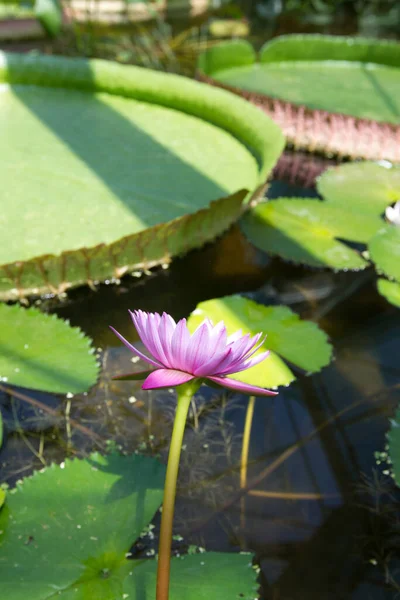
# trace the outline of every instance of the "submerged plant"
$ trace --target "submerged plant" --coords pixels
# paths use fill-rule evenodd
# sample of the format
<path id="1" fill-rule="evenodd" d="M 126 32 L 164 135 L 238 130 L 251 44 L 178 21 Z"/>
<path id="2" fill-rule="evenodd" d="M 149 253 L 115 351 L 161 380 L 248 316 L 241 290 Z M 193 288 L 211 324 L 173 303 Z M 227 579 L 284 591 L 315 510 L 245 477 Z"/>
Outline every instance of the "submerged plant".
<path id="1" fill-rule="evenodd" d="M 203 320 L 191 336 L 185 318 L 176 323 L 170 315 L 137 311 L 129 311 L 138 333 L 150 356 L 144 354 L 129 342 L 113 328 L 114 332 L 129 349 L 153 367 L 153 369 L 120 377 L 116 379 L 145 379 L 142 385 L 142 389 L 151 389 L 178 386 L 177 397 L 177 406 L 170 447 L 165 485 L 160 535 L 156 600 L 168 600 L 169 589 L 172 533 L 178 469 L 187 414 L 193 396 L 204 381 L 238 391 L 252 394 L 274 396 L 275 392 L 256 386 L 230 379 L 228 375 L 243 371 L 261 362 L 267 358 L 269 351 L 262 352 L 255 356 L 265 340 L 260 333 L 252 337 L 248 334 L 243 335 L 241 330 L 228 337 L 223 320 L 214 326 L 208 318 Z"/>

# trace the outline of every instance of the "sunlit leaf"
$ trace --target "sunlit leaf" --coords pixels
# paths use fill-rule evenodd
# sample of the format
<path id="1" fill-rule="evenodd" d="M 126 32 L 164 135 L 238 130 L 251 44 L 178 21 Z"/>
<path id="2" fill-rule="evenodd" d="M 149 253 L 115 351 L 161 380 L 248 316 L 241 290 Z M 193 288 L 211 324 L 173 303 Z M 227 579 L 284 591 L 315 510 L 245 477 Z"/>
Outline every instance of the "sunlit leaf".
<path id="1" fill-rule="evenodd" d="M 190 330 L 194 330 L 206 316 L 216 323 L 223 320 L 227 328 L 229 335 L 242 328 L 243 333 L 249 332 L 253 335 L 261 331 L 268 336 L 260 352 L 267 349 L 271 349 L 271 354 L 265 361 L 246 371 L 240 372 L 233 378 L 266 388 L 289 384 L 295 377 L 285 360 L 308 372 L 315 372 L 319 370 L 330 362 L 332 351 L 326 335 L 315 323 L 301 320 L 298 315 L 285 306 L 264 306 L 243 297 L 236 295 L 200 303 L 190 317 L 188 322 Z"/>
<path id="2" fill-rule="evenodd" d="M 375 263 L 378 270 L 389 277 L 400 281 L 400 227 L 389 224 L 380 229 L 378 233 L 371 240 L 368 246 L 371 258 Z"/>
<path id="3" fill-rule="evenodd" d="M 400 199 L 400 168 L 391 166 L 387 164 L 383 165 L 368 161 L 344 164 L 327 170 L 320 176 L 317 182 L 317 189 L 326 201 L 339 203 L 347 210 L 349 206 L 358 211 L 360 216 L 367 211 L 377 215 L 384 213 L 386 207 Z"/>
<path id="4" fill-rule="evenodd" d="M 158 265 L 212 239 L 230 226 L 240 215 L 243 203 L 264 181 L 278 158 L 284 144 L 282 134 L 276 125 L 244 100 L 186 78 L 106 61 L 73 59 L 50 56 L 0 54 L 0 107 L 1 195 L 3 211 L 1 234 L 3 242 L 0 251 L 0 298 L 7 299 L 34 293 L 58 292 L 83 283 L 118 278 L 126 272 Z"/>
<path id="5" fill-rule="evenodd" d="M 4 503 L 6 498 L 6 494 L 5 490 L 0 487 L 0 508 L 2 507 Z"/>
<path id="6" fill-rule="evenodd" d="M 387 279 L 379 278 L 377 284 L 378 289 L 379 293 L 385 297 L 391 304 L 400 308 L 400 283 L 393 281 L 388 281 Z"/>
<path id="7" fill-rule="evenodd" d="M 59 467 L 54 465 L 23 481 L 8 495 L 7 504 L 0 514 L 0 570 L 1 592 L 7 600 L 47 600 L 53 596 L 65 600 L 154 600 L 157 564 L 155 559 L 126 560 L 132 544 L 149 523 L 162 500 L 165 470 L 162 464 L 152 458 L 136 455 L 125 457 L 114 455 L 103 457 L 97 454 L 85 460 L 68 460 Z M 172 559 L 171 600 L 219 600 L 224 597 L 254 600 L 257 591 L 256 575 L 251 566 L 251 555 L 204 553 Z"/>
<path id="8" fill-rule="evenodd" d="M 339 240 L 366 242 L 374 235 L 381 223 L 375 216 L 347 208 L 312 199 L 296 198 L 283 198 L 261 204 L 245 215 L 241 221 L 242 229 L 251 242 L 264 251 L 281 256 L 284 259 L 317 267 L 328 267 L 336 269 L 351 269 L 356 270 L 365 268 L 368 264 L 359 253 Z"/>
<path id="9" fill-rule="evenodd" d="M 8 306 L 0 303 L 0 380 L 16 385 L 50 392 L 67 393 L 83 392 L 90 388 L 96 381 L 98 373 L 98 366 L 90 340 L 77 328 L 70 327 L 68 323 L 59 319 L 54 315 L 47 315 L 34 308 L 25 309 L 18 305 Z"/>

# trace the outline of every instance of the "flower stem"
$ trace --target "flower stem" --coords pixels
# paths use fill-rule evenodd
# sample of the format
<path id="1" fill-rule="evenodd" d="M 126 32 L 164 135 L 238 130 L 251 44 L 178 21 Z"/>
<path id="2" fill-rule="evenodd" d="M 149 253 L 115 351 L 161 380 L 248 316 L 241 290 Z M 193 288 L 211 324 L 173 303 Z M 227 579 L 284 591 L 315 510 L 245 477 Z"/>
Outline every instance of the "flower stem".
<path id="1" fill-rule="evenodd" d="M 169 594 L 170 566 L 173 523 L 176 491 L 176 487 L 183 437 L 185 428 L 187 415 L 191 400 L 201 383 L 197 378 L 177 388 L 177 406 L 170 446 L 164 490 L 159 547 L 157 579 L 156 600 L 168 600 Z"/>

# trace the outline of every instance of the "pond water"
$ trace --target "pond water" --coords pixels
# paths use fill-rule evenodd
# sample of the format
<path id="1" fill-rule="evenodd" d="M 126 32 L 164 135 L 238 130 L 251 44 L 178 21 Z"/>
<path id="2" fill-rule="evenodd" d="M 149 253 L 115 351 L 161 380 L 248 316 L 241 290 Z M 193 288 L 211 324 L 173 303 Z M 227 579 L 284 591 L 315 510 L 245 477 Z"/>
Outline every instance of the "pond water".
<path id="1" fill-rule="evenodd" d="M 200 301 L 239 292 L 264 304 L 285 304 L 305 318 L 316 321 L 329 335 L 334 347 L 335 361 L 313 377 L 299 372 L 297 381 L 273 399 L 259 397 L 254 404 L 245 396 L 201 388 L 187 426 L 181 471 L 175 531 L 184 537 L 184 544 L 198 544 L 210 550 L 230 551 L 253 550 L 261 568 L 262 599 L 394 599 L 400 580 L 396 491 L 383 463 L 378 467 L 374 453 L 384 451 L 388 421 L 400 399 L 399 371 L 400 313 L 376 293 L 374 271 L 335 274 L 292 266 L 267 256 L 250 245 L 236 225 L 216 242 L 173 262 L 171 266 L 142 276 L 125 278 L 119 286 L 102 284 L 96 291 L 77 289 L 62 305 L 43 299 L 44 307 L 80 326 L 95 342 L 101 364 L 100 382 L 88 393 L 68 398 L 0 386 L 0 400 L 6 425 L 6 442 L 0 452 L 1 480 L 13 485 L 16 480 L 55 460 L 59 462 L 67 455 L 82 456 L 94 449 L 105 450 L 110 439 L 125 450 L 140 450 L 166 459 L 175 405 L 174 391 L 142 392 L 138 383 L 111 381 L 113 374 L 130 371 L 131 354 L 107 328 L 111 324 L 131 339 L 135 335 L 127 311 L 136 308 L 151 311 L 167 311 L 177 319 L 188 315 Z M 245 422 L 251 426 L 247 471 L 244 481 L 239 472 Z M 270 189 L 271 196 L 289 192 L 292 187 L 282 182 L 274 182 Z M 147 550 L 146 543 L 135 550 Z"/>
<path id="2" fill-rule="evenodd" d="M 159 269 L 138 277 L 124 278 L 119 286 L 103 284 L 95 290 L 77 289 L 61 305 L 51 298 L 42 300 L 42 307 L 72 322 L 94 339 L 101 365 L 100 382 L 88 393 L 69 398 L 19 389 L 0 384 L 0 403 L 5 423 L 5 442 L 0 451 L 0 481 L 13 486 L 17 480 L 54 461 L 60 462 L 67 456 L 84 456 L 95 449 L 106 451 L 109 439 L 126 451 L 139 450 L 166 460 L 175 407 L 174 391 L 143 392 L 137 382 L 115 382 L 110 378 L 131 368 L 131 354 L 107 328 L 111 324 L 132 340 L 135 334 L 127 310 L 167 311 L 176 319 L 185 317 L 202 301 L 239 292 L 264 304 L 288 305 L 303 318 L 314 320 L 327 332 L 334 347 L 334 362 L 312 377 L 297 371 L 298 379 L 274 399 L 258 398 L 254 404 L 245 396 L 201 388 L 189 417 L 181 466 L 175 532 L 183 537 L 183 546 L 194 543 L 210 550 L 229 551 L 250 550 L 260 566 L 260 597 L 265 600 L 390 600 L 400 593 L 399 494 L 387 472 L 385 462 L 377 464 L 375 452 L 384 452 L 389 421 L 400 399 L 400 311 L 389 304 L 377 293 L 373 269 L 360 273 L 340 273 L 296 267 L 271 258 L 253 247 L 235 224 L 220 240 L 173 262 L 168 269 Z M 239 469 L 245 425 L 251 426 L 247 472 L 244 482 Z M 296 190 L 281 180 L 270 187 L 269 195 L 310 195 L 310 190 Z M 306 29 L 282 18 L 271 35 Z M 325 27 L 325 32 L 355 33 L 356 27 L 350 19 L 337 29 Z M 150 541 L 135 546 L 137 553 L 157 546 Z M 295 154 L 286 159 L 286 174 L 297 159 Z M 256 39 L 266 40 L 264 31 Z"/>

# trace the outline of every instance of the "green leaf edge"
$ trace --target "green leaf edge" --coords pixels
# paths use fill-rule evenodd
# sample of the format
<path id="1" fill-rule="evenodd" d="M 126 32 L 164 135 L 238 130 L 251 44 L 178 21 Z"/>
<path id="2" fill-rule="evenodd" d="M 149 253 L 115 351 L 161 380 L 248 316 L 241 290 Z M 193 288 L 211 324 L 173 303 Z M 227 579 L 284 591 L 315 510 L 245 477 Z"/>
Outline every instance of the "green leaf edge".
<path id="1" fill-rule="evenodd" d="M 55 314 L 51 314 L 45 313 L 34 307 L 30 307 L 26 309 L 17 304 L 5 307 L 12 312 L 14 310 L 26 310 L 36 314 L 46 319 L 56 321 L 67 329 L 71 331 L 86 343 L 88 356 L 93 358 L 94 376 L 89 386 L 85 388 L 73 390 L 74 394 L 85 392 L 98 382 L 100 370 L 100 364 L 96 357 L 93 342 L 90 337 L 86 336 L 82 330 L 76 326 L 71 326 L 68 320 L 64 320 L 60 318 Z M 66 388 L 64 392 L 58 389 L 30 387 L 29 389 L 34 389 L 45 392 L 61 394 L 71 392 L 71 390 Z M 7 384 L 11 385 L 15 385 L 19 387 L 25 387 L 19 383 L 13 382 L 12 377 L 7 374 Z"/>
<path id="2" fill-rule="evenodd" d="M 338 271 L 346 269 L 352 272 L 359 272 L 364 270 L 370 266 L 370 263 L 366 260 L 356 251 L 349 247 L 347 247 L 365 263 L 364 267 L 354 268 L 343 267 L 343 269 L 331 267 L 328 265 L 319 265 L 308 263 L 305 261 L 297 260 L 292 256 L 288 256 L 283 252 L 274 252 L 270 250 L 266 250 L 257 245 L 250 235 L 246 231 L 246 219 L 256 218 L 255 217 L 259 208 L 270 202 L 276 203 L 282 200 L 294 200 L 318 202 L 318 199 L 314 197 L 280 197 L 278 198 L 258 203 L 252 210 L 245 214 L 243 218 L 239 222 L 241 230 L 242 230 L 246 237 L 253 245 L 272 256 L 276 256 L 282 259 L 287 263 L 299 266 L 300 265 L 304 265 L 311 269 L 319 270 L 321 269 L 325 269 L 333 271 Z M 346 244 L 335 237 L 333 239 L 346 247 Z"/>
<path id="3" fill-rule="evenodd" d="M 395 280 L 391 281 L 387 279 L 382 278 L 378 278 L 377 283 L 377 288 L 379 293 L 391 304 L 396 307 L 400 308 L 400 282 Z M 398 300 L 396 295 L 396 294 L 398 295 Z"/>
<path id="4" fill-rule="evenodd" d="M 0 83 L 35 85 L 59 88 L 73 88 L 90 92 L 103 92 L 173 108 L 200 118 L 220 127 L 241 141 L 256 156 L 259 167 L 259 180 L 256 190 L 242 191 L 211 202 L 209 207 L 120 239 L 110 244 L 100 244 L 93 247 L 64 252 L 60 255 L 45 255 L 0 266 L 0 300 L 19 299 L 29 295 L 60 294 L 71 288 L 87 283 L 119 278 L 127 272 L 137 269 L 147 269 L 169 261 L 173 257 L 202 246 L 222 233 L 239 218 L 245 201 L 256 195 L 277 161 L 284 147 L 284 137 L 278 125 L 248 102 L 232 94 L 177 75 L 167 74 L 133 66 L 125 66 L 99 59 L 90 60 L 38 55 L 22 55 L 0 52 Z"/>
<path id="5" fill-rule="evenodd" d="M 254 64 L 258 61 L 262 63 L 293 61 L 304 61 L 343 60 L 355 62 L 373 63 L 388 66 L 399 67 L 400 61 L 400 44 L 396 41 L 359 37 L 316 34 L 290 34 L 277 37 L 265 43 L 257 54 L 253 47 L 247 40 L 230 40 L 222 42 L 200 53 L 197 65 L 199 71 L 206 75 L 211 76 L 219 70 L 235 67 Z"/>

